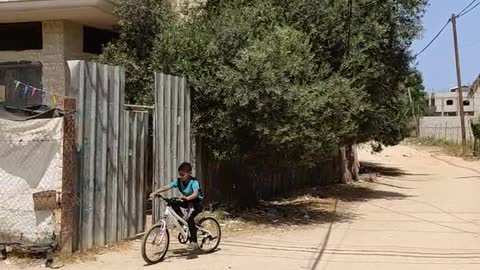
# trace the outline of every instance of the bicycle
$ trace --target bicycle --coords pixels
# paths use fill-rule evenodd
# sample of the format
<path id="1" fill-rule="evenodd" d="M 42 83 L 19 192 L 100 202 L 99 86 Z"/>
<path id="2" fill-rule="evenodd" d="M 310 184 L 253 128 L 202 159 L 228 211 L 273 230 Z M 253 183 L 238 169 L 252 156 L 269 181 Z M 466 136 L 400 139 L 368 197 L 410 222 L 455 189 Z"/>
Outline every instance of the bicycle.
<path id="1" fill-rule="evenodd" d="M 168 250 L 170 243 L 170 236 L 168 228 L 168 221 L 172 218 L 173 223 L 177 229 L 179 229 L 178 241 L 182 244 L 187 244 L 190 240 L 190 233 L 187 221 L 192 211 L 192 209 L 185 213 L 182 209 L 185 218 L 180 217 L 173 209 L 172 205 L 180 202 L 179 198 L 165 198 L 158 194 L 154 197 L 158 197 L 166 202 L 165 218 L 154 224 L 144 236 L 141 249 L 143 259 L 149 264 L 155 264 L 163 260 Z M 196 222 L 197 230 L 197 238 L 199 250 L 205 253 L 210 253 L 216 250 L 221 241 L 221 230 L 218 221 L 211 217 L 205 217 Z M 152 249 L 147 249 L 147 245 L 151 244 L 153 248 L 159 247 L 160 251 L 154 251 L 151 257 L 148 251 Z M 212 229 L 216 230 L 216 235 L 214 234 Z M 209 229 L 208 225 L 212 225 L 212 228 Z M 207 247 L 210 243 L 211 247 Z M 163 248 L 160 248 L 163 244 Z"/>

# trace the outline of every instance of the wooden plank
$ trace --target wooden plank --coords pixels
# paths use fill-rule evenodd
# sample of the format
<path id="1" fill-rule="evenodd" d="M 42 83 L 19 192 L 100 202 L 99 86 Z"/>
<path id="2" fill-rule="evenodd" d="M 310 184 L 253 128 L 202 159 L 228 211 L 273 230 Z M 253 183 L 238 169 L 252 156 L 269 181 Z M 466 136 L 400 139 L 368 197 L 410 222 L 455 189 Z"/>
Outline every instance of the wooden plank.
<path id="1" fill-rule="evenodd" d="M 122 189 L 123 196 L 123 200 L 122 202 L 123 208 L 122 231 L 122 235 L 121 239 L 124 239 L 128 237 L 128 227 L 129 207 L 130 199 L 128 189 L 129 191 L 129 165 L 130 137 L 129 128 L 131 124 L 130 122 L 130 118 L 127 111 L 124 111 L 124 122 L 125 124 L 123 128 L 124 136 L 124 163 L 123 168 L 124 168 L 123 172 L 124 176 L 123 181 L 123 191 Z"/>
<path id="2" fill-rule="evenodd" d="M 95 165 L 95 211 L 94 234 L 94 246 L 102 246 L 106 244 L 105 238 L 106 234 L 106 212 L 107 202 L 106 198 L 107 178 L 107 151 L 108 121 L 108 77 L 106 76 L 108 73 L 108 65 L 92 64 L 96 66 L 97 90 L 97 102 L 96 133 L 95 142 L 96 146 Z"/>
<path id="3" fill-rule="evenodd" d="M 176 168 L 178 168 L 179 162 L 177 159 L 178 151 L 178 145 L 183 143 L 178 141 L 178 131 L 179 127 L 178 118 L 178 106 L 179 100 L 178 102 L 179 94 L 178 95 L 179 87 L 179 78 L 175 76 L 172 76 L 172 104 L 173 102 L 172 111 L 172 165 L 172 179 L 176 174 Z M 182 162 L 184 161 L 179 161 Z"/>
<path id="4" fill-rule="evenodd" d="M 154 97 L 155 103 L 153 113 L 153 153 L 152 157 L 153 165 L 152 190 L 153 191 L 158 190 L 158 183 L 157 179 L 159 178 L 159 164 L 158 155 L 159 157 L 158 132 L 159 126 L 158 122 L 159 116 L 158 117 L 159 112 L 158 99 L 159 77 L 157 72 L 154 75 Z M 157 203 L 154 199 L 152 202 L 152 224 L 154 224 L 158 214 Z"/>
<path id="5" fill-rule="evenodd" d="M 129 216 L 128 225 L 129 223 L 128 237 L 136 234 L 136 226 L 135 222 L 136 216 L 137 194 L 138 190 L 136 160 L 138 132 L 138 120 L 135 113 L 130 113 L 130 118 L 132 122 L 130 126 L 130 135 L 131 133 L 129 153 L 130 159 L 129 166 L 130 170 L 129 177 L 129 193 L 130 197 L 129 206 Z"/>
<path id="6" fill-rule="evenodd" d="M 88 136 L 85 141 L 85 165 L 84 170 L 86 174 L 86 178 L 83 178 L 84 183 L 82 191 L 83 193 L 83 202 L 84 206 L 82 210 L 82 214 L 83 218 L 82 223 L 82 249 L 92 249 L 94 242 L 93 236 L 94 230 L 94 223 L 95 199 L 94 195 L 95 177 L 95 161 L 96 151 L 95 147 L 96 127 L 96 113 L 97 93 L 95 86 L 97 82 L 96 73 L 96 65 L 90 63 L 86 63 L 85 68 L 82 72 L 86 72 L 85 76 L 87 88 L 86 95 L 87 99 L 86 110 L 88 110 L 88 115 L 85 120 L 85 131 Z"/>
<path id="7" fill-rule="evenodd" d="M 128 148 L 126 143 L 128 140 L 128 133 L 126 133 L 126 126 L 128 126 L 128 119 L 125 112 L 123 108 L 124 104 L 125 78 L 125 71 L 124 67 L 115 67 L 115 74 L 118 75 L 120 95 L 119 100 L 119 105 L 118 112 L 120 117 L 119 122 L 120 123 L 119 130 L 119 139 L 120 149 L 118 161 L 119 161 L 119 180 L 118 185 L 117 216 L 117 240 L 124 240 L 125 229 L 126 203 L 127 197 L 125 196 L 125 192 L 126 188 L 125 184 L 127 180 L 128 170 L 128 165 L 127 161 L 128 155 L 126 154 Z"/>
<path id="8" fill-rule="evenodd" d="M 137 112 L 139 119 L 139 136 L 137 142 L 137 162 L 138 182 L 138 186 L 137 209 L 137 220 L 136 218 L 137 226 L 136 231 L 137 234 L 144 231 L 144 223 L 145 211 L 144 207 L 145 203 L 145 159 L 147 143 L 146 137 L 148 133 L 147 126 L 148 128 L 148 113 L 142 112 Z"/>
<path id="9" fill-rule="evenodd" d="M 125 210 L 124 203 L 125 199 L 124 194 L 125 186 L 124 186 L 126 175 L 125 176 L 126 168 L 126 158 L 125 135 L 125 127 L 126 125 L 124 116 L 125 112 L 123 109 L 120 109 L 119 130 L 119 146 L 118 169 L 117 196 L 116 205 L 117 203 L 117 230 L 116 237 L 117 241 L 123 239 L 123 234 L 124 216 Z"/>
<path id="10" fill-rule="evenodd" d="M 107 192 L 107 237 L 106 241 L 110 244 L 117 241 L 118 219 L 119 219 L 118 212 L 118 189 L 119 175 L 118 171 L 119 167 L 119 162 L 118 158 L 119 154 L 119 138 L 120 116 L 120 89 L 119 74 L 116 67 L 110 66 L 108 68 L 108 90 L 110 109 L 109 107 L 108 132 L 108 150 L 107 185 L 108 183 Z"/>
<path id="11" fill-rule="evenodd" d="M 166 174 L 164 179 L 162 185 L 166 185 L 173 177 L 172 162 L 172 122 L 171 118 L 172 112 L 172 93 L 171 80 L 171 76 L 165 74 L 165 101 L 164 99 L 165 105 L 165 117 L 166 121 L 165 126 L 166 124 L 165 135 L 165 155 L 164 159 L 166 164 Z M 169 196 L 172 196 L 173 192 L 170 192 Z"/>
<path id="12" fill-rule="evenodd" d="M 132 217 L 133 217 L 132 224 L 134 227 L 134 235 L 138 234 L 139 230 L 138 229 L 138 221 L 140 218 L 140 214 L 139 210 L 141 202 L 140 201 L 140 193 L 142 192 L 142 188 L 140 186 L 140 178 L 143 170 L 140 163 L 141 150 L 142 146 L 141 144 L 142 138 L 142 131 L 143 119 L 141 116 L 141 112 L 131 112 L 136 120 L 137 124 L 136 128 L 134 131 L 136 135 L 136 139 L 134 142 L 135 146 L 135 150 L 133 153 L 134 158 L 134 162 L 133 166 L 135 167 L 134 183 L 135 203 Z"/>
<path id="13" fill-rule="evenodd" d="M 183 82 L 186 99 L 186 105 L 185 110 L 186 108 L 185 117 L 185 132 L 186 142 L 185 146 L 186 152 L 186 159 L 191 162 L 192 156 L 192 145 L 191 124 L 191 97 L 190 90 L 186 82 L 185 78 L 182 78 Z"/>
<path id="14" fill-rule="evenodd" d="M 179 129 L 178 138 L 179 145 L 178 154 L 178 158 L 179 162 L 183 162 L 186 161 L 185 152 L 185 143 L 186 145 L 185 138 L 185 96 L 184 81 L 182 77 L 179 81 L 178 92 L 179 90 L 179 107 L 178 105 L 179 116 L 178 131 Z"/>
<path id="15" fill-rule="evenodd" d="M 83 195 L 83 184 L 86 176 L 85 171 L 85 146 L 84 142 L 85 122 L 86 113 L 85 104 L 85 94 L 86 88 L 85 81 L 85 62 L 80 60 L 78 69 L 75 69 L 78 73 L 71 76 L 78 76 L 77 112 L 76 117 L 77 139 L 77 164 L 76 173 L 78 178 L 77 181 L 77 187 L 78 195 L 81 200 L 76 214 L 78 217 L 77 224 L 75 224 L 76 235 L 74 235 L 73 245 L 75 250 L 81 249 L 83 228 L 82 229 L 83 213 L 82 209 L 84 208 Z"/>
<path id="16" fill-rule="evenodd" d="M 166 162 L 165 158 L 166 154 L 166 146 L 165 148 L 166 140 L 165 135 L 166 131 L 165 114 L 165 75 L 162 73 L 156 73 L 156 89 L 155 89 L 157 97 L 156 98 L 156 115 L 155 124 L 157 125 L 154 130 L 155 130 L 156 134 L 154 139 L 156 147 L 155 164 L 156 167 L 155 186 L 156 189 L 160 188 L 164 186 L 164 182 L 166 178 Z M 154 203 L 155 207 L 155 215 L 151 222 L 154 222 L 164 214 L 161 208 L 161 203 L 160 199 L 156 199 Z"/>

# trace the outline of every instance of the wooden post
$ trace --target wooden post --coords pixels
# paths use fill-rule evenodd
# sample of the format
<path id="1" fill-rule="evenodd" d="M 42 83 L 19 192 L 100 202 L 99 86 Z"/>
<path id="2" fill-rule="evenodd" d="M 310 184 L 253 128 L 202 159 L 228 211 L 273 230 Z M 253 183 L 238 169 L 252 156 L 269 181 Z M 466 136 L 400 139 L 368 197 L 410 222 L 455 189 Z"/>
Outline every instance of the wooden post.
<path id="1" fill-rule="evenodd" d="M 445 125 L 445 134 L 444 139 L 446 142 L 447 138 L 448 126 L 448 122 L 446 122 Z"/>
<path id="2" fill-rule="evenodd" d="M 64 117 L 63 156 L 62 194 L 61 199 L 61 222 L 60 243 L 61 251 L 67 253 L 72 253 L 76 247 L 73 239 L 75 235 L 77 206 L 79 202 L 77 198 L 77 184 L 75 164 L 76 146 L 76 125 L 75 120 L 76 102 L 75 98 L 69 97 L 65 97 L 63 103 L 63 109 L 65 113 Z"/>

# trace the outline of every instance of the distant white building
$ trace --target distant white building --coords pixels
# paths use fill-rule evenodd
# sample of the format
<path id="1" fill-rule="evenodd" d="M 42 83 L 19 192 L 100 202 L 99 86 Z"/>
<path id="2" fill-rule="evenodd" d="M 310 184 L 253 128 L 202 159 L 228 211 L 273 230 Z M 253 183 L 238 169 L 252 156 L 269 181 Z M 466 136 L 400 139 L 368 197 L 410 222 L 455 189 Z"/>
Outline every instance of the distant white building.
<path id="1" fill-rule="evenodd" d="M 452 88 L 449 92 L 433 93 L 428 95 L 428 104 L 430 108 L 430 116 L 457 116 L 458 110 L 458 88 Z M 480 91 L 475 91 L 470 87 L 466 86 L 462 87 L 463 97 L 463 104 L 464 111 L 466 116 L 476 116 L 480 115 Z M 475 81 L 479 81 L 476 85 L 476 89 L 480 88 L 479 84 L 480 84 L 480 80 Z"/>
<path id="2" fill-rule="evenodd" d="M 430 112 L 426 113 L 419 121 L 419 137 L 432 138 L 451 141 L 457 143 L 461 143 L 461 130 L 460 117 L 458 117 L 458 88 L 452 88 L 449 92 L 428 94 L 428 104 L 430 108 Z M 463 103 L 462 105 L 465 113 L 465 127 L 467 140 L 473 140 L 473 135 L 471 127 L 471 122 L 475 118 L 480 116 L 480 75 L 471 86 L 467 87 L 466 86 L 462 87 Z"/>

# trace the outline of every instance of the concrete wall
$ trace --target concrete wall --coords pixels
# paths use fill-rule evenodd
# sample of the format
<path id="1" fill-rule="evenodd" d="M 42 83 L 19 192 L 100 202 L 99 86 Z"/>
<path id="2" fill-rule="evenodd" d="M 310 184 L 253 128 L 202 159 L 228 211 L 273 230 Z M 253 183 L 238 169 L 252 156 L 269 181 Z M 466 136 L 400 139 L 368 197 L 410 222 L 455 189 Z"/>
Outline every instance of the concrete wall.
<path id="1" fill-rule="evenodd" d="M 0 62 L 31 61 L 39 61 L 42 65 L 42 87 L 48 91 L 61 96 L 65 95 L 66 79 L 68 72 L 68 68 L 65 61 L 70 60 L 87 60 L 92 59 L 95 55 L 83 53 L 83 26 L 72 22 L 64 21 L 42 21 L 43 43 L 43 50 L 11 51 L 0 51 Z M 46 100 L 45 104 L 49 104 L 51 100 Z"/>
<path id="2" fill-rule="evenodd" d="M 64 24 L 64 45 L 65 59 L 66 61 L 73 60 L 90 60 L 96 57 L 94 54 L 84 53 L 83 50 L 83 25 L 71 22 L 65 21 Z"/>
<path id="3" fill-rule="evenodd" d="M 461 132 L 460 117 L 422 117 L 420 120 L 420 137 L 425 138 L 445 139 L 453 142 L 460 143 L 461 141 Z M 470 116 L 465 116 L 466 134 L 468 140 L 473 140 L 473 136 L 471 128 L 471 120 L 474 118 Z"/>
<path id="4" fill-rule="evenodd" d="M 473 106 L 474 104 L 474 116 L 478 117 L 479 115 L 480 117 L 480 89 L 476 89 L 475 93 L 473 97 L 474 101 Z"/>

